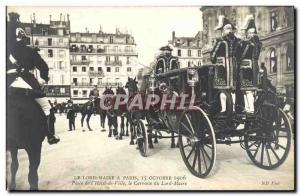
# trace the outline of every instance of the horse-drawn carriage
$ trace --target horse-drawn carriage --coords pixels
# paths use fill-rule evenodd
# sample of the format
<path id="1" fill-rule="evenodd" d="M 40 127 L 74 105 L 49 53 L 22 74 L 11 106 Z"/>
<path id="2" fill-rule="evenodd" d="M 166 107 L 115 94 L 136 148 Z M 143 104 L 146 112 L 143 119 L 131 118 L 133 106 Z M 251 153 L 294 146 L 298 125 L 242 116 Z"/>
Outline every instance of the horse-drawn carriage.
<path id="1" fill-rule="evenodd" d="M 154 72 L 143 76 L 142 87 L 141 91 L 146 94 L 167 94 L 179 97 L 185 94 L 195 98 L 193 106 L 180 110 L 161 109 L 152 104 L 151 110 L 144 113 L 147 120 L 147 130 L 138 118 L 136 127 L 138 135 L 137 143 L 141 153 L 144 157 L 148 155 L 148 145 L 152 142 L 152 138 L 164 131 L 177 134 L 179 147 L 184 163 L 192 174 L 198 177 L 206 177 L 213 169 L 216 159 L 216 144 L 228 144 L 239 143 L 254 164 L 259 167 L 265 169 L 273 169 L 279 166 L 284 162 L 288 155 L 291 143 L 291 126 L 286 115 L 279 106 L 276 94 L 268 88 L 266 74 L 262 74 L 256 79 L 259 81 L 255 86 L 250 84 L 251 79 L 246 82 L 254 97 L 254 111 L 250 112 L 239 109 L 244 107 L 238 103 L 234 103 L 229 90 L 226 88 L 231 82 L 218 77 L 218 66 L 215 64 L 209 64 L 198 67 L 195 67 L 169 70 L 165 72 Z M 225 114 L 220 115 L 220 93 L 226 94 L 227 98 L 226 104 L 227 110 Z M 185 106 L 190 105 L 190 99 L 184 103 Z"/>

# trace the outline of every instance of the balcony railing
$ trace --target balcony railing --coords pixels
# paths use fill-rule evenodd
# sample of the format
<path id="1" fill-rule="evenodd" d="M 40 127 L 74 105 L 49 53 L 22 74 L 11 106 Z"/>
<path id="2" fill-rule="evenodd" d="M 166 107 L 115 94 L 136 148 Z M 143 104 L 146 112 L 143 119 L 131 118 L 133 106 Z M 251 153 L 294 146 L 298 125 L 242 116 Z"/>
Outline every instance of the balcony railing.
<path id="1" fill-rule="evenodd" d="M 103 71 L 89 71 L 89 75 L 92 76 L 96 76 L 94 77 L 100 76 L 104 76 L 104 75 Z"/>
<path id="2" fill-rule="evenodd" d="M 113 87 L 122 86 L 122 83 L 120 82 L 99 82 L 101 83 L 97 83 L 97 86 L 101 88 L 106 87 Z M 70 85 L 73 87 L 84 87 L 91 88 L 96 84 L 92 83 L 86 82 L 84 84 L 83 82 L 79 83 L 80 82 L 74 83 L 74 82 Z"/>
<path id="3" fill-rule="evenodd" d="M 122 83 L 120 82 L 100 82 L 102 83 L 98 83 L 98 87 L 113 87 L 122 86 Z"/>
<path id="4" fill-rule="evenodd" d="M 128 54 L 133 55 L 137 55 L 137 53 L 133 50 L 125 50 L 127 49 L 123 50 L 119 49 L 118 50 L 114 49 L 105 49 L 97 48 L 99 49 L 93 48 L 84 48 L 74 47 L 70 47 L 70 52 L 77 53 L 103 53 L 112 54 L 123 55 Z"/>
<path id="5" fill-rule="evenodd" d="M 122 65 L 122 61 L 105 61 L 105 65 L 115 66 L 118 65 Z"/>
<path id="6" fill-rule="evenodd" d="M 70 64 L 73 65 L 89 65 L 91 61 L 87 60 L 79 60 L 81 61 L 75 60 L 70 60 Z"/>

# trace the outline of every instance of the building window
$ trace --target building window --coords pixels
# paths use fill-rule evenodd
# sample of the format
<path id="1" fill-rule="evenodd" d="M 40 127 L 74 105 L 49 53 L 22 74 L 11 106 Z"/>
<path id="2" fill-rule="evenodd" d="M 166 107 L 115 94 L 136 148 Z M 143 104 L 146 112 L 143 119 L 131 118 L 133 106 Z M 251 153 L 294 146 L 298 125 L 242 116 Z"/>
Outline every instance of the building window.
<path id="1" fill-rule="evenodd" d="M 289 45 L 287 49 L 286 59 L 287 71 L 293 70 L 294 68 L 294 49 L 292 45 Z"/>
<path id="2" fill-rule="evenodd" d="M 277 71 L 277 61 L 276 52 L 274 48 L 272 50 L 271 48 L 270 57 L 270 72 L 272 73 L 276 73 Z"/>
<path id="3" fill-rule="evenodd" d="M 58 35 L 63 36 L 63 29 L 58 29 Z"/>
<path id="4" fill-rule="evenodd" d="M 86 67 L 82 67 L 82 72 L 86 72 Z"/>
<path id="5" fill-rule="evenodd" d="M 73 78 L 73 82 L 76 86 L 77 85 L 78 79 L 77 78 Z"/>
<path id="6" fill-rule="evenodd" d="M 87 59 L 86 56 L 81 56 L 81 60 L 84 61 L 88 60 Z"/>
<path id="7" fill-rule="evenodd" d="M 63 62 L 64 61 L 60 61 L 58 62 L 59 64 L 59 69 L 62 70 L 64 69 Z"/>
<path id="8" fill-rule="evenodd" d="M 127 72 L 131 72 L 131 67 L 127 67 Z"/>
<path id="9" fill-rule="evenodd" d="M 102 78 L 98 78 L 98 84 L 101 84 L 102 82 Z"/>
<path id="10" fill-rule="evenodd" d="M 110 62 L 110 56 L 106 56 L 106 62 Z"/>
<path id="11" fill-rule="evenodd" d="M 76 97 L 78 96 L 78 90 L 73 90 L 73 96 Z"/>
<path id="12" fill-rule="evenodd" d="M 201 61 L 198 61 L 198 66 L 201 66 Z"/>
<path id="13" fill-rule="evenodd" d="M 272 13 L 271 11 L 271 32 L 276 31 L 276 30 L 278 26 L 278 16 L 277 11 L 273 11 Z"/>
<path id="14" fill-rule="evenodd" d="M 190 67 L 191 66 L 191 62 L 189 60 L 188 62 L 188 67 Z"/>
<path id="15" fill-rule="evenodd" d="M 60 88 L 60 92 L 61 94 L 65 94 L 65 88 Z"/>
<path id="16" fill-rule="evenodd" d="M 98 67 L 98 72 L 102 72 L 102 67 Z"/>
<path id="17" fill-rule="evenodd" d="M 48 49 L 48 57 L 53 57 L 53 50 L 52 49 Z"/>
<path id="18" fill-rule="evenodd" d="M 61 81 L 61 84 L 64 84 L 64 75 L 61 75 L 61 79 L 60 77 Z"/>
<path id="19" fill-rule="evenodd" d="M 52 38 L 48 38 L 48 46 L 52 46 Z"/>
<path id="20" fill-rule="evenodd" d="M 113 40 L 113 36 L 110 36 L 110 43 L 113 43 L 114 39 Z"/>
<path id="21" fill-rule="evenodd" d="M 107 72 L 111 72 L 111 67 L 107 67 L 106 70 Z"/>
<path id="22" fill-rule="evenodd" d="M 94 79 L 95 78 L 90 78 L 90 83 L 89 81 L 90 85 L 93 85 Z"/>
<path id="23" fill-rule="evenodd" d="M 201 57 L 201 50 L 198 50 L 198 57 Z"/>
<path id="24" fill-rule="evenodd" d="M 87 90 L 84 90 L 82 91 L 83 97 L 87 97 Z"/>
<path id="25" fill-rule="evenodd" d="M 188 50 L 188 55 L 190 58 L 191 54 L 191 50 Z"/>
<path id="26" fill-rule="evenodd" d="M 119 72 L 119 67 L 115 67 L 115 72 Z"/>
<path id="27" fill-rule="evenodd" d="M 89 67 L 90 72 L 91 71 L 94 71 L 94 67 Z"/>
<path id="28" fill-rule="evenodd" d="M 130 57 L 127 57 L 126 64 L 130 64 L 130 59 L 129 61 Z"/>
<path id="29" fill-rule="evenodd" d="M 64 58 L 65 56 L 65 51 L 63 50 L 59 50 L 59 56 L 60 58 Z"/>
<path id="30" fill-rule="evenodd" d="M 178 49 L 177 54 L 179 56 L 181 56 L 181 51 L 182 50 Z"/>
<path id="31" fill-rule="evenodd" d="M 77 67 L 74 67 L 72 68 L 73 72 L 77 72 Z"/>

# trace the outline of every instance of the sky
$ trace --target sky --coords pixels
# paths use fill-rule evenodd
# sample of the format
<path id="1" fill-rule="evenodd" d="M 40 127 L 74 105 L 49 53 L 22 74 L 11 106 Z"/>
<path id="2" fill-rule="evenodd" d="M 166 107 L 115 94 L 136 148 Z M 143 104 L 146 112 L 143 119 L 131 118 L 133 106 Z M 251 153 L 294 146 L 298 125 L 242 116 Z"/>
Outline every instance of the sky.
<path id="1" fill-rule="evenodd" d="M 15 11 L 19 13 L 21 22 L 30 22 L 31 15 L 35 13 L 37 23 L 49 23 L 49 15 L 52 15 L 52 20 L 59 20 L 61 12 L 64 15 L 70 14 L 71 32 L 85 32 L 87 27 L 89 32 L 98 32 L 101 26 L 103 31 L 107 33 L 115 33 L 116 26 L 123 32 L 127 31 L 133 35 L 137 45 L 138 57 L 138 61 L 144 65 L 148 66 L 153 60 L 155 55 L 160 47 L 168 44 L 168 40 L 171 40 L 172 36 L 172 31 L 175 31 L 176 36 L 186 36 L 191 37 L 196 35 L 198 31 L 202 30 L 202 12 L 199 10 L 200 6 L 186 7 L 30 7 L 23 6 L 21 7 L 8 7 L 7 12 Z"/>

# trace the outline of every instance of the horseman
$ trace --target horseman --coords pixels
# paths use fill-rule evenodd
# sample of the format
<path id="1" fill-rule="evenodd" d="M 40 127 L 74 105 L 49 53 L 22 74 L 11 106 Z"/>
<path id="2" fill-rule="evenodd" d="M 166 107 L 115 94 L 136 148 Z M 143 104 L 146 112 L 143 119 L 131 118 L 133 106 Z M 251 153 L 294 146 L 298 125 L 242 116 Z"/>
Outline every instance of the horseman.
<path id="1" fill-rule="evenodd" d="M 260 53 L 262 45 L 258 38 L 255 23 L 254 17 L 251 15 L 247 16 L 245 26 L 241 29 L 245 30 L 246 37 L 241 43 L 241 57 L 239 74 L 240 78 L 240 83 L 241 91 L 244 93 L 245 111 L 248 112 L 254 112 L 254 97 L 253 90 L 257 89 L 258 85 L 258 78 L 259 71 L 258 60 Z"/>
<path id="2" fill-rule="evenodd" d="M 232 110 L 235 110 L 235 100 L 236 94 L 237 84 L 236 82 L 238 78 L 237 69 L 237 63 L 239 55 L 240 41 L 241 40 L 234 35 L 235 26 L 226 18 L 222 15 L 223 16 L 219 16 L 219 23 L 215 30 L 220 30 L 222 34 L 222 37 L 218 39 L 216 43 L 211 52 L 211 59 L 212 63 L 216 64 L 216 68 L 214 82 L 214 87 L 220 90 L 220 97 L 221 107 L 220 116 L 232 109 L 226 108 L 227 99 L 232 97 L 233 105 Z"/>
<path id="3" fill-rule="evenodd" d="M 172 56 L 172 49 L 168 46 L 164 46 L 159 49 L 163 52 L 157 57 L 156 64 L 155 73 L 157 74 L 166 72 L 170 70 L 177 69 L 179 68 L 178 63 L 178 61 L 176 57 Z"/>
<path id="4" fill-rule="evenodd" d="M 16 13 L 9 13 L 9 17 L 10 21 L 7 27 L 8 37 L 7 43 L 8 47 L 7 54 L 7 67 L 8 81 L 7 83 L 9 91 L 30 96 L 39 96 L 35 100 L 41 107 L 45 114 L 47 118 L 47 136 L 49 144 L 54 144 L 60 141 L 60 139 L 55 137 L 52 129 L 51 131 L 51 121 L 50 112 L 51 106 L 48 101 L 42 89 L 40 84 L 33 74 L 34 69 L 37 68 L 40 72 L 40 76 L 46 83 L 49 81 L 48 74 L 49 69 L 48 66 L 38 53 L 39 49 L 35 48 L 28 47 L 27 45 L 30 41 L 25 32 L 20 26 L 19 15 Z"/>

